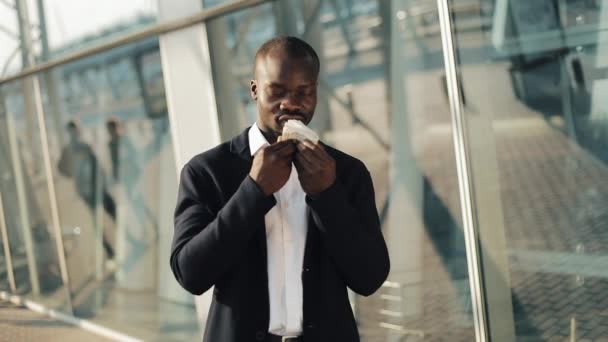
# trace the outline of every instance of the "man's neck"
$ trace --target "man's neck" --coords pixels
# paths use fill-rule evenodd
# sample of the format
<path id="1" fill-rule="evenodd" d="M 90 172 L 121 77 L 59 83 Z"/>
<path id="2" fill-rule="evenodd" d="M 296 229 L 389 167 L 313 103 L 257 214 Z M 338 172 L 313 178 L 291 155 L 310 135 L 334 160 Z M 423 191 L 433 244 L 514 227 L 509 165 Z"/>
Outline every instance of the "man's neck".
<path id="1" fill-rule="evenodd" d="M 267 131 L 258 124 L 258 126 L 262 134 L 268 142 L 270 144 L 274 144 L 277 140 L 278 137 L 276 133 L 272 131 L 269 130 Z"/>

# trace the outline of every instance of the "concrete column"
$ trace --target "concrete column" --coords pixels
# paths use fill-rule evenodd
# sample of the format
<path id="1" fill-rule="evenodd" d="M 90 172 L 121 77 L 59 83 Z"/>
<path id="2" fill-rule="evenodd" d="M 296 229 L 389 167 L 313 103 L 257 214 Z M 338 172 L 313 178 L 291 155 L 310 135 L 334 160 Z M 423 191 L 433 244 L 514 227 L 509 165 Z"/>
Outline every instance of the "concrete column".
<path id="1" fill-rule="evenodd" d="M 214 147 L 221 142 L 220 130 L 211 62 L 211 54 L 209 48 L 206 24 L 200 24 L 175 32 L 161 35 L 159 40 L 166 96 L 174 150 L 176 179 L 184 164 L 197 154 Z M 189 15 L 202 10 L 202 0 L 159 0 L 159 21 L 173 19 Z M 168 269 L 161 267 L 159 274 L 159 296 L 184 304 L 192 303 L 192 296 L 185 292 L 176 282 L 172 274 L 168 274 Z M 201 329 L 204 329 L 211 299 L 212 289 L 195 299 Z M 170 244 L 173 234 L 173 224 L 162 226 L 159 233 L 159 256 L 167 256 L 170 252 Z M 169 257 L 158 263 L 169 263 Z M 162 186 L 172 185 L 168 182 Z"/>

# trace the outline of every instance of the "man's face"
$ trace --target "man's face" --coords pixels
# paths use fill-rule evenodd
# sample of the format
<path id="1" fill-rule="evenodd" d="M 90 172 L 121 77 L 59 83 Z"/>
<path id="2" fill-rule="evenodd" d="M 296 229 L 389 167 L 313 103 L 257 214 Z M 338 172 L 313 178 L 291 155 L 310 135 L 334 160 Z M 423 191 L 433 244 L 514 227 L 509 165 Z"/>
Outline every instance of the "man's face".
<path id="1" fill-rule="evenodd" d="M 108 133 L 112 139 L 118 137 L 118 130 L 116 125 L 108 125 L 107 127 Z"/>
<path id="2" fill-rule="evenodd" d="M 74 127 L 70 126 L 67 130 L 71 142 L 78 142 L 80 138 L 80 133 L 78 129 Z"/>
<path id="3" fill-rule="evenodd" d="M 317 100 L 317 75 L 310 61 L 305 58 L 290 58 L 282 53 L 272 53 L 258 59 L 256 66 L 256 79 L 251 81 L 251 96 L 257 103 L 258 117 L 257 124 L 272 142 L 282 133 L 283 126 L 288 120 L 295 119 L 307 124 L 312 120 Z"/>

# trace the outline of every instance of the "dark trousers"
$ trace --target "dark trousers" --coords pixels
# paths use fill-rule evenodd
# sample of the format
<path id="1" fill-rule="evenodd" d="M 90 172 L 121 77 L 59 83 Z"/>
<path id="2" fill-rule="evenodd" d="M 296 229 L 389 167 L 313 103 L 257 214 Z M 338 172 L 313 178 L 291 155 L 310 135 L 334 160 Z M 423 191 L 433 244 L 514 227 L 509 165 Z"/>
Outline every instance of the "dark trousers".
<path id="1" fill-rule="evenodd" d="M 108 192 L 104 190 L 102 197 L 102 202 L 104 210 L 112 219 L 115 223 L 116 219 L 116 206 L 115 202 L 112 197 Z M 103 247 L 105 251 L 108 258 L 114 258 L 114 252 L 113 248 L 105 236 L 103 234 Z M 90 209 L 94 211 L 95 205 L 96 196 L 84 196 L 80 195 Z"/>

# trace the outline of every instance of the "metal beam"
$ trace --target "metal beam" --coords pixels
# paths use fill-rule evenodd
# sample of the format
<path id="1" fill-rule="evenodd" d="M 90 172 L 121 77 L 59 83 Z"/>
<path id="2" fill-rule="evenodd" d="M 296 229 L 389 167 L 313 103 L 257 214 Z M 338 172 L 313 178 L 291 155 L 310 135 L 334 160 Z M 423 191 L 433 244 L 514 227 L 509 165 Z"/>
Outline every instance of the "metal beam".
<path id="1" fill-rule="evenodd" d="M 29 17 L 29 12 L 28 3 L 24 0 L 16 0 L 16 11 L 19 30 L 19 41 L 21 45 L 21 52 L 22 64 L 23 68 L 31 67 L 34 63 L 34 59 L 32 53 L 32 49 L 33 45 L 32 42 L 31 29 L 31 25 Z"/>
<path id="2" fill-rule="evenodd" d="M 449 96 L 449 105 L 452 118 L 454 147 L 456 157 L 457 171 L 460 194 L 461 211 L 467 252 L 467 262 L 474 322 L 476 342 L 488 342 L 488 327 L 486 319 L 486 313 L 483 282 L 481 255 L 475 211 L 470 165 L 470 158 L 467 147 L 466 122 L 460 96 L 460 87 L 457 77 L 456 51 L 453 39 L 453 24 L 448 0 L 437 0 L 438 13 L 440 22 L 447 88 Z"/>
<path id="3" fill-rule="evenodd" d="M 2 239 L 3 249 L 6 264 L 9 283 L 10 288 L 12 293 L 16 293 L 17 290 L 16 285 L 13 266 L 12 257 L 10 250 L 10 246 L 6 223 L 3 202 L 2 195 L 0 192 L 0 234 Z"/>
<path id="4" fill-rule="evenodd" d="M 12 165 L 15 178 L 15 182 L 17 193 L 17 198 L 19 210 L 19 214 L 27 261 L 31 287 L 33 295 L 37 296 L 40 294 L 39 275 L 37 262 L 34 247 L 32 232 L 32 227 L 30 219 L 30 213 L 26 191 L 25 180 L 26 175 L 23 169 L 21 156 L 23 151 L 19 146 L 14 120 L 12 113 L 8 112 L 6 115 L 6 131 L 8 135 L 10 152 Z"/>
<path id="5" fill-rule="evenodd" d="M 352 18 L 344 18 L 342 14 L 341 8 L 337 1 L 338 0 L 330 0 L 330 4 L 332 5 L 335 15 L 340 27 L 342 35 L 348 47 L 348 54 L 353 55 L 356 53 L 354 43 L 350 33 L 348 29 L 348 21 Z"/>
<path id="6" fill-rule="evenodd" d="M 47 182 L 51 219 L 51 224 L 54 230 L 56 249 L 62 281 L 62 285 L 66 287 L 66 293 L 68 309 L 67 311 L 71 314 L 73 309 L 71 304 L 70 285 L 66 258 L 63 240 L 63 236 L 59 217 L 57 199 L 53 174 L 52 169 L 52 165 L 49 148 L 45 117 L 42 100 L 42 96 L 38 77 L 33 77 L 34 102 L 34 106 L 38 122 L 43 157 L 43 161 Z"/>

